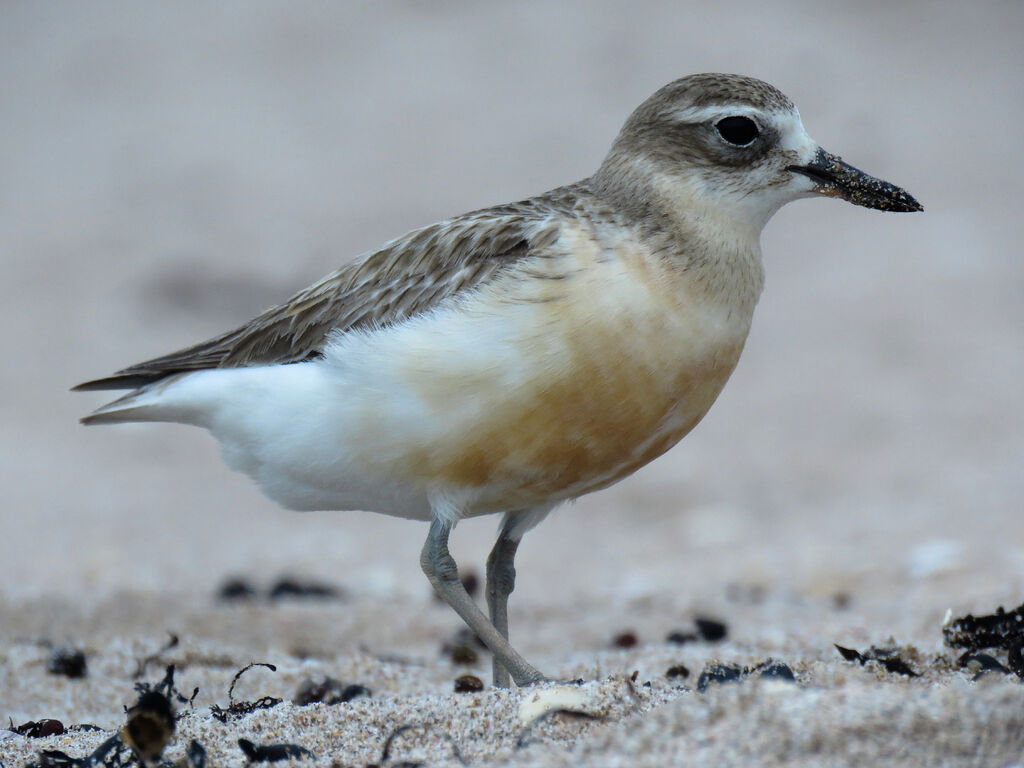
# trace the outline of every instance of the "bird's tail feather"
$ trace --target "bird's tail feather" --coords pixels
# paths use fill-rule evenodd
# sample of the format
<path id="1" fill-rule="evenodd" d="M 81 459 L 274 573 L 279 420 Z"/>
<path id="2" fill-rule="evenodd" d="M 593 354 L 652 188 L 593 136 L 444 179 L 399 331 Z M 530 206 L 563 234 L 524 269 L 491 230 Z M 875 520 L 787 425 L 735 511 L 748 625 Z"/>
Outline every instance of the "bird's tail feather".
<path id="1" fill-rule="evenodd" d="M 192 410 L 177 398 L 166 398 L 166 389 L 181 377 L 169 377 L 154 384 L 133 391 L 104 405 L 92 413 L 79 420 L 83 425 L 95 425 L 151 421 L 179 421 L 190 422 L 188 415 Z"/>

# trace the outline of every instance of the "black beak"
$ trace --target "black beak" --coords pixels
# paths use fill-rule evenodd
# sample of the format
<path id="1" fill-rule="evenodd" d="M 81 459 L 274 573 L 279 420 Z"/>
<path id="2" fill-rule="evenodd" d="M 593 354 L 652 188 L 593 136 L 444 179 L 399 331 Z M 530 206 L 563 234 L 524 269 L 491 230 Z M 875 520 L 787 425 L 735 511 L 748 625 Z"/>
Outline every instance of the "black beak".
<path id="1" fill-rule="evenodd" d="M 807 176 L 816 182 L 814 191 L 822 195 L 838 197 L 854 204 L 883 211 L 904 212 L 923 211 L 923 207 L 906 191 L 885 181 L 868 175 L 846 163 L 842 159 L 819 148 L 813 162 L 804 166 L 790 165 L 787 170 Z"/>

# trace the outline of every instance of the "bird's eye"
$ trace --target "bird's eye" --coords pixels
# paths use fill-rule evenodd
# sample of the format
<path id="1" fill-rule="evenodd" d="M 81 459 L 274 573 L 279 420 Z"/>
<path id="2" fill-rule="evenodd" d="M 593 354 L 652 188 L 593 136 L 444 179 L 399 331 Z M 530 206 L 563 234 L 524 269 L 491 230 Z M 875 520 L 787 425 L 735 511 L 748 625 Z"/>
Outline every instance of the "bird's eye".
<path id="1" fill-rule="evenodd" d="M 715 124 L 716 130 L 725 141 L 736 146 L 745 146 L 750 144 L 759 136 L 759 129 L 754 120 L 744 116 L 731 116 L 722 119 Z"/>

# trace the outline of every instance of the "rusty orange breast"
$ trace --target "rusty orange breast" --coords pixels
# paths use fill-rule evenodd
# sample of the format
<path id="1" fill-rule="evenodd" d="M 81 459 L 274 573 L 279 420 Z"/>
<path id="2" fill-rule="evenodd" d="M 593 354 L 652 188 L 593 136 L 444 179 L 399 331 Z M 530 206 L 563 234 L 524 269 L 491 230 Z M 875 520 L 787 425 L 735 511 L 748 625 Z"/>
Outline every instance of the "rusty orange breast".
<path id="1" fill-rule="evenodd" d="M 636 266 L 621 258 L 580 269 L 554 299 L 542 301 L 508 335 L 517 369 L 491 384 L 487 407 L 460 435 L 417 453 L 416 461 L 421 477 L 435 485 L 479 489 L 475 512 L 524 507 L 573 497 L 611 485 L 668 450 L 697 424 L 713 403 L 737 363 L 749 325 L 749 317 L 730 321 L 731 314 L 687 287 L 685 276 L 661 274 L 647 261 Z"/>

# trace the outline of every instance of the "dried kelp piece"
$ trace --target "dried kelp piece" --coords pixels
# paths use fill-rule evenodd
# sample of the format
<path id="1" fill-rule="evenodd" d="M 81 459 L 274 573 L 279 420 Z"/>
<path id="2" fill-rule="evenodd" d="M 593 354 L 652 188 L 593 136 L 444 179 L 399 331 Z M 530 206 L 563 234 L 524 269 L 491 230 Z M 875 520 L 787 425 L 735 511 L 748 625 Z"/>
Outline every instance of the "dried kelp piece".
<path id="1" fill-rule="evenodd" d="M 797 683 L 796 678 L 790 667 L 783 662 L 776 661 L 769 657 L 765 660 L 753 666 L 740 667 L 734 664 L 724 664 L 717 662 L 713 662 L 707 665 L 699 677 L 697 685 L 698 692 L 703 692 L 712 684 L 719 684 L 742 681 L 755 675 L 761 679 L 771 679 Z"/>
<path id="2" fill-rule="evenodd" d="M 341 597 L 341 591 L 335 586 L 320 582 L 306 581 L 288 577 L 284 577 L 278 580 L 271 588 L 268 594 L 269 599 L 276 600 L 285 598 L 292 599 L 313 599 L 324 600 L 337 599 Z"/>
<path id="3" fill-rule="evenodd" d="M 993 614 L 978 617 L 968 614 L 962 617 L 954 618 L 948 613 L 942 629 L 946 645 L 974 650 L 985 648 L 1000 648 L 1008 650 L 1013 643 L 1024 641 L 1024 603 L 1013 610 L 1008 612 L 1000 605 Z"/>
<path id="4" fill-rule="evenodd" d="M 152 761 L 158 758 L 173 735 L 176 722 L 173 707 L 169 698 L 161 692 L 153 690 L 142 694 L 136 703 L 129 709 L 127 722 L 120 732 L 121 740 L 129 746 L 142 762 Z"/>
<path id="5" fill-rule="evenodd" d="M 141 695 L 131 708 L 125 708 L 127 724 L 116 734 L 107 739 L 92 754 L 79 758 L 74 758 L 61 751 L 51 750 L 41 752 L 38 762 L 26 763 L 25 768 L 126 768 L 131 765 L 143 765 L 158 758 L 175 731 L 175 716 L 171 698 L 191 704 L 198 690 L 187 700 L 174 686 L 174 666 L 169 664 L 163 679 L 157 683 L 135 683 L 134 688 Z M 67 728 L 62 732 L 101 730 L 95 726 L 78 725 Z M 203 768 L 203 764 L 194 765 L 190 763 L 185 768 Z"/>
<path id="6" fill-rule="evenodd" d="M 483 683 L 478 676 L 467 674 L 459 677 L 454 681 L 454 691 L 457 693 L 463 693 L 478 692 L 483 690 Z"/>
<path id="7" fill-rule="evenodd" d="M 47 670 L 52 674 L 65 676 L 72 679 L 84 678 L 87 673 L 87 664 L 86 657 L 83 651 L 70 647 L 62 647 L 54 650 L 47 661 Z"/>
<path id="8" fill-rule="evenodd" d="M 266 591 L 264 595 L 247 579 L 236 577 L 226 580 L 217 590 L 216 599 L 225 602 L 248 601 L 263 597 L 271 601 L 283 599 L 316 600 L 330 600 L 344 598 L 343 590 L 331 584 L 287 576 L 283 576 L 277 579 Z"/>
<path id="9" fill-rule="evenodd" d="M 170 701 L 188 705 L 193 708 L 194 700 L 198 694 L 199 688 L 195 687 L 190 697 L 185 697 L 177 688 L 174 683 L 175 664 L 166 666 L 164 679 L 157 683 L 135 683 L 134 688 L 140 696 L 152 692 L 160 693 L 167 697 Z"/>
<path id="10" fill-rule="evenodd" d="M 211 715 L 220 722 L 227 723 L 229 719 L 238 719 L 259 710 L 270 709 L 281 703 L 282 699 L 265 695 L 257 700 L 232 703 L 227 709 L 222 708 L 217 705 L 212 705 L 210 709 Z"/>
<path id="11" fill-rule="evenodd" d="M 1024 641 L 1018 638 L 1010 642 L 1008 649 L 1007 659 L 1010 669 L 1020 678 L 1024 678 L 1024 648 Z"/>
<path id="12" fill-rule="evenodd" d="M 704 692 L 710 684 L 720 684 L 731 682 L 739 681 L 742 675 L 743 670 L 737 665 L 729 665 L 717 663 L 709 663 L 701 673 L 698 679 L 697 688 L 699 692 Z"/>
<path id="13" fill-rule="evenodd" d="M 877 660 L 887 672 L 892 673 L 899 674 L 910 677 L 918 677 L 921 675 L 915 671 L 901 659 L 897 658 L 885 658 Z"/>
<path id="14" fill-rule="evenodd" d="M 871 647 L 864 653 L 835 644 L 834 646 L 843 658 L 848 661 L 857 661 L 863 666 L 869 661 L 873 661 L 879 664 L 889 673 L 901 674 L 910 677 L 919 677 L 920 675 L 898 656 L 898 649 Z"/>
<path id="15" fill-rule="evenodd" d="M 122 742 L 118 735 L 114 735 L 102 743 L 89 755 L 79 758 L 74 758 L 59 750 L 45 750 L 40 753 L 38 761 L 34 762 L 26 762 L 23 768 L 125 768 L 134 761 L 133 754 Z"/>
<path id="16" fill-rule="evenodd" d="M 695 632 L 671 631 L 666 637 L 666 642 L 680 645 L 697 641 L 700 639 Z"/>
<path id="17" fill-rule="evenodd" d="M 144 675 L 149 665 L 158 661 L 162 655 L 178 646 L 179 642 L 179 638 L 177 634 L 173 633 L 169 633 L 169 640 L 157 651 L 147 656 L 137 660 L 137 667 L 133 675 L 133 679 L 138 679 Z"/>
<path id="18" fill-rule="evenodd" d="M 196 740 L 192 738 L 186 750 L 185 759 L 176 766 L 176 768 L 206 768 L 206 749 Z"/>
<path id="19" fill-rule="evenodd" d="M 706 642 L 717 642 L 725 639 L 728 634 L 728 627 L 724 621 L 704 616 L 699 616 L 694 619 L 697 631 L 688 631 L 676 630 L 669 633 L 666 638 L 666 642 L 677 644 L 684 644 L 702 640 Z"/>
<path id="20" fill-rule="evenodd" d="M 372 691 L 367 687 L 360 684 L 349 684 L 342 691 L 337 703 L 346 703 L 360 697 L 364 697 L 368 698 L 372 697 Z M 327 702 L 331 704 L 336 702 Z"/>
<path id="21" fill-rule="evenodd" d="M 281 703 L 282 699 L 266 696 L 254 701 L 234 702 L 233 697 L 233 692 L 235 685 L 242 674 L 254 667 L 264 667 L 276 672 L 276 666 L 269 663 L 253 662 L 238 671 L 233 678 L 229 690 L 229 706 L 225 709 L 213 704 L 210 709 L 211 715 L 224 724 L 230 719 L 237 719 L 258 710 L 273 708 Z"/>
<path id="22" fill-rule="evenodd" d="M 357 684 L 350 684 L 346 685 L 340 681 L 328 676 L 319 681 L 308 679 L 302 682 L 293 700 L 296 705 L 305 706 L 315 703 L 323 703 L 327 705 L 334 705 L 340 703 L 345 703 L 361 696 L 371 697 L 371 692 L 367 687 Z"/>
<path id="23" fill-rule="evenodd" d="M 834 646 L 846 662 L 847 661 L 857 661 L 864 665 L 867 659 L 857 650 L 844 647 L 834 643 Z"/>
<path id="24" fill-rule="evenodd" d="M 44 738 L 53 735 L 60 735 L 65 733 L 65 727 L 61 721 L 54 719 L 42 719 L 38 721 L 29 721 L 20 725 L 15 726 L 9 717 L 9 726 L 8 730 L 30 738 Z"/>
<path id="25" fill-rule="evenodd" d="M 796 678 L 790 667 L 785 663 L 770 660 L 757 666 L 749 672 L 752 673 L 757 672 L 760 679 L 770 679 L 779 680 L 796 683 Z"/>
<path id="26" fill-rule="evenodd" d="M 326 676 L 321 680 L 317 681 L 308 678 L 302 681 L 293 699 L 293 703 L 299 706 L 306 706 L 316 703 L 334 704 L 338 701 L 344 688 L 344 683 L 334 678 Z"/>
<path id="27" fill-rule="evenodd" d="M 391 751 L 398 737 L 414 730 L 421 730 L 425 733 L 429 731 L 437 731 L 451 746 L 453 755 L 463 766 L 467 764 L 453 738 L 445 731 L 430 724 L 406 724 L 395 729 L 387 738 L 382 749 L 381 757 L 378 763 L 379 768 L 383 768 L 391 758 Z M 393 764 L 393 768 L 413 768 L 424 764 L 421 762 L 403 761 Z"/>
<path id="28" fill-rule="evenodd" d="M 250 762 L 276 762 L 281 760 L 313 758 L 313 754 L 307 749 L 301 746 L 293 744 L 281 744 L 257 745 L 247 739 L 238 739 L 238 746 L 246 756 Z"/>
<path id="29" fill-rule="evenodd" d="M 257 592 L 250 582 L 242 578 L 231 578 L 224 582 L 217 591 L 217 599 L 226 602 L 251 600 L 257 598 Z"/>

